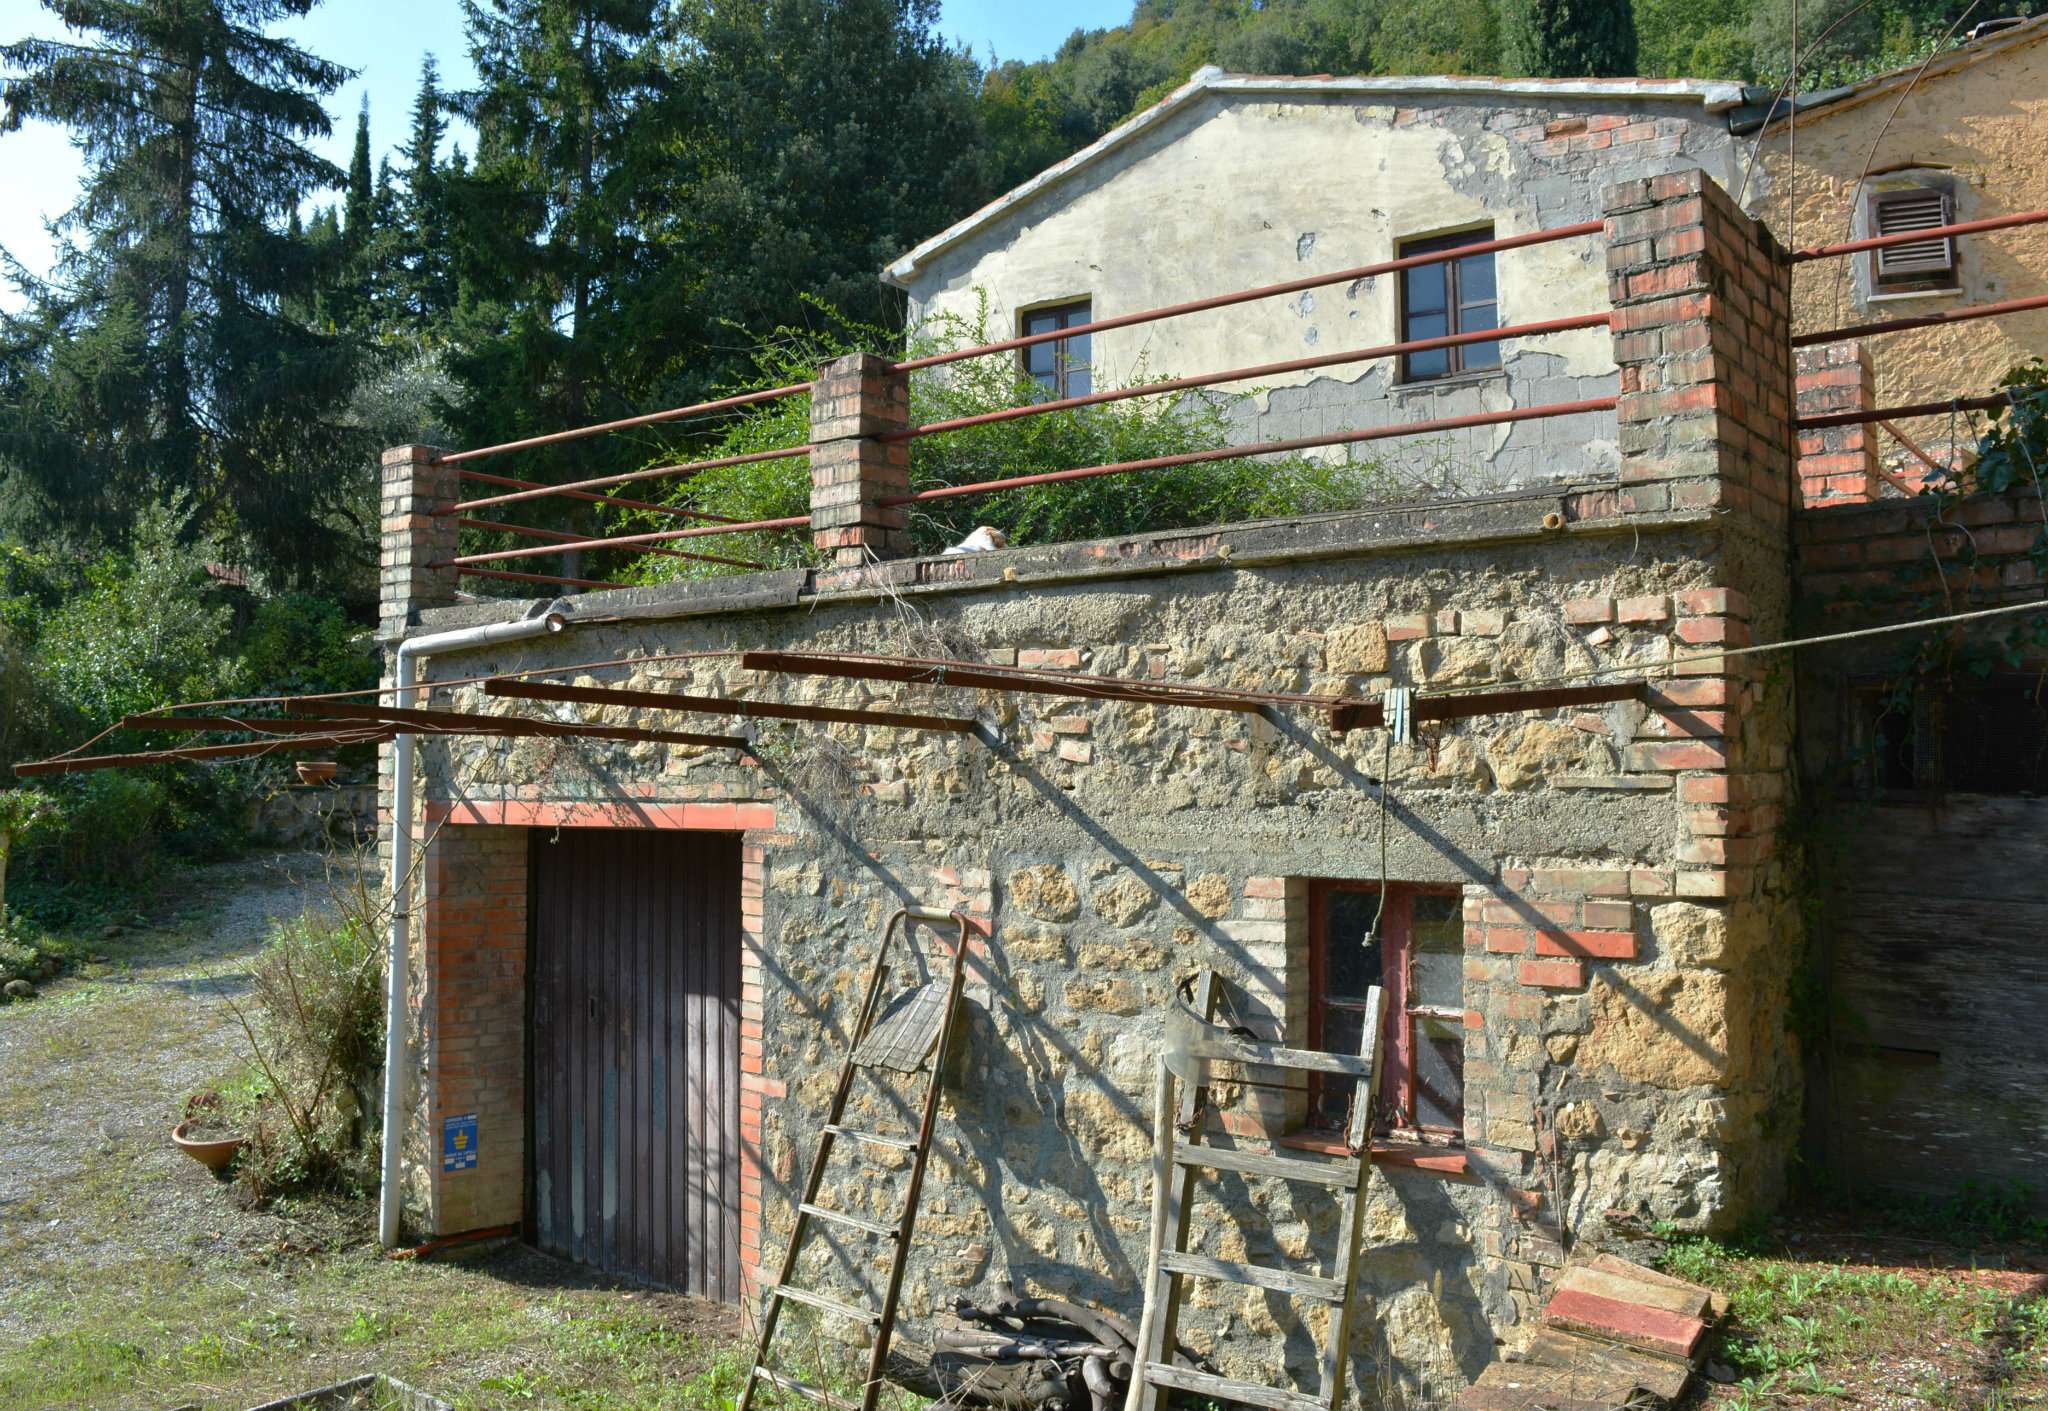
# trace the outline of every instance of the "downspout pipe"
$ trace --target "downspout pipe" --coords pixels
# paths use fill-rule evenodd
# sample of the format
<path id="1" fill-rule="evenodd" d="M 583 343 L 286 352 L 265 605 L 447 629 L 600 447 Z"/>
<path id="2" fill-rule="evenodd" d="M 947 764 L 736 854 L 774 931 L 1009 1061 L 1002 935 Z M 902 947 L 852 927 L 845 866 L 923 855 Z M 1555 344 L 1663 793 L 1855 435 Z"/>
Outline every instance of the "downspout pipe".
<path id="1" fill-rule="evenodd" d="M 379 1237 L 385 1250 L 396 1248 L 400 1237 L 402 1163 L 408 1071 L 407 1016 L 409 1000 L 409 945 L 412 898 L 415 735 L 401 731 L 393 742 L 392 842 L 388 877 L 392 910 L 389 924 Z M 426 657 L 534 638 L 564 630 L 571 621 L 561 600 L 536 605 L 526 617 L 511 621 L 409 637 L 396 648 L 395 704 L 402 708 L 415 705 L 420 662 Z"/>

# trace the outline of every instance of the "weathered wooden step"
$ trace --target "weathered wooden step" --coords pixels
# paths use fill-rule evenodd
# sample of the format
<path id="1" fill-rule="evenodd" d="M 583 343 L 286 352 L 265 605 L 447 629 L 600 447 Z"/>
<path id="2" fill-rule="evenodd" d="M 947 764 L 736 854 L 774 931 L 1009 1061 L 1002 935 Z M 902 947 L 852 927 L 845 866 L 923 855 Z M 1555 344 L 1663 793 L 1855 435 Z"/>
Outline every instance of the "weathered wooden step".
<path id="1" fill-rule="evenodd" d="M 1334 1303 L 1343 1299 L 1343 1284 L 1333 1279 L 1165 1249 L 1158 1258 L 1161 1270 L 1181 1275 L 1221 1280 Z"/>
<path id="2" fill-rule="evenodd" d="M 1145 1374 L 1149 1385 L 1164 1387 L 1225 1401 L 1236 1401 L 1269 1408 L 1273 1411 L 1327 1411 L 1327 1404 L 1323 1399 L 1297 1392 L 1227 1378 L 1182 1367 L 1148 1361 L 1145 1365 Z"/>

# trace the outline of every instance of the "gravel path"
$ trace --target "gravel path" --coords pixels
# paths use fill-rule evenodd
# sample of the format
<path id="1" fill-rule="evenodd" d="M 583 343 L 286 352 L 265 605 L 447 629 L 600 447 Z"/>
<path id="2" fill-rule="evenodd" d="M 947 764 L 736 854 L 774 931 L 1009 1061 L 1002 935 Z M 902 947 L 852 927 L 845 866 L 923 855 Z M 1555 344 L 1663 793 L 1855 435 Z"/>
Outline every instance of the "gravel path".
<path id="1" fill-rule="evenodd" d="M 188 892 L 197 906 L 166 932 L 139 930 L 104 942 L 129 957 L 50 984 L 37 1000 L 0 1009 L 0 1127 L 10 1138 L 0 1144 L 0 1291 L 34 1280 L 61 1281 L 110 1259 L 187 1258 L 254 1248 L 289 1237 L 274 1217 L 240 1211 L 217 1190 L 214 1178 L 172 1146 L 167 1136 L 188 1096 L 233 1074 L 245 1060 L 246 1042 L 228 1000 L 246 993 L 251 962 L 274 922 L 331 902 L 329 860 L 313 853 L 283 853 L 201 869 Z M 11 1300 L 0 1299 L 0 1330 L 4 1330 Z"/>

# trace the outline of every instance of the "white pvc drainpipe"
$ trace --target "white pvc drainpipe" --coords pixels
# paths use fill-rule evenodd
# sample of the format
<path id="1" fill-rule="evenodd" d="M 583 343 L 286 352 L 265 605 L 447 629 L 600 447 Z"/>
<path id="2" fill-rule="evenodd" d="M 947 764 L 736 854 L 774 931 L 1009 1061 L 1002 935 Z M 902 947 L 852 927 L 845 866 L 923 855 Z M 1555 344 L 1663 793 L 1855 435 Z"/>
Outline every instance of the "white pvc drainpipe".
<path id="1" fill-rule="evenodd" d="M 389 881 L 392 908 L 388 944 L 385 1065 L 383 1089 L 383 1141 L 379 1220 L 380 1242 L 387 1250 L 399 1244 L 402 1164 L 408 1069 L 406 1034 L 409 982 L 409 927 L 412 899 L 414 734 L 401 732 L 395 736 L 393 755 L 392 842 Z M 522 619 L 407 638 L 397 648 L 395 671 L 395 704 L 401 708 L 413 706 L 418 662 L 427 656 L 536 637 L 563 630 L 570 622 L 558 600 Z"/>

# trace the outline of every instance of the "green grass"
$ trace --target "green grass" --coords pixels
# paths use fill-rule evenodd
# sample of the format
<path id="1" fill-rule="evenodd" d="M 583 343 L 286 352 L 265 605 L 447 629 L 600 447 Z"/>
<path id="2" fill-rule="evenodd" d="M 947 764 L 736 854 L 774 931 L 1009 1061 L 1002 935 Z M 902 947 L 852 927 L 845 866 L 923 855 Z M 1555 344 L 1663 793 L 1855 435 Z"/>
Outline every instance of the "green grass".
<path id="1" fill-rule="evenodd" d="M 1673 1244 L 1663 1264 L 1667 1271 L 1726 1293 L 1730 1311 L 1714 1358 L 1732 1370 L 1736 1380 L 1709 1403 L 1744 1410 L 1862 1403 L 1864 1393 L 1882 1390 L 1914 1398 L 1882 1404 L 1976 1411 L 2007 1411 L 2048 1405 L 2048 1305 L 2039 1276 L 1990 1275 L 1973 1268 L 1970 1252 L 1936 1249 L 1925 1268 L 1876 1267 L 1800 1257 L 1794 1248 L 1763 1238 L 1727 1243 L 1697 1237 Z M 1928 1242 L 1916 1241 L 1916 1253 L 1927 1257 Z"/>

